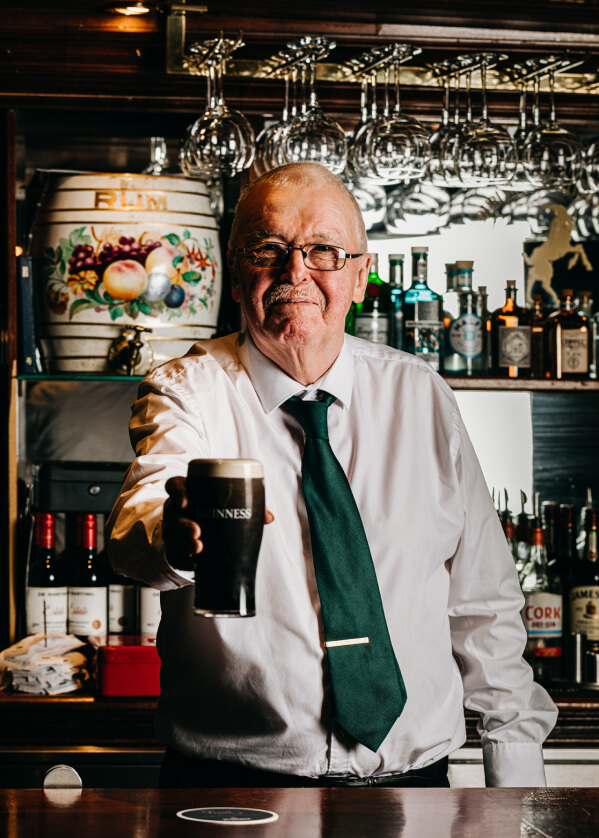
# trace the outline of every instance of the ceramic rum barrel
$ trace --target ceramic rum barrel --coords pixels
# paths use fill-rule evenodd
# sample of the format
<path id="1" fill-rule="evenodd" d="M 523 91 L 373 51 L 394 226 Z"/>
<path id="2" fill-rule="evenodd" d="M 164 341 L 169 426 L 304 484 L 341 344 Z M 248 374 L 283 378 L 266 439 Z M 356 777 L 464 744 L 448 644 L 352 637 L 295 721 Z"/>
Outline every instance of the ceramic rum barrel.
<path id="1" fill-rule="evenodd" d="M 215 331 L 221 295 L 222 273 L 217 224 L 211 210 L 207 187 L 202 182 L 179 177 L 86 173 L 72 173 L 41 172 L 44 188 L 31 234 L 31 250 L 36 266 L 37 331 L 48 372 L 110 373 L 107 363 L 108 348 L 127 326 L 138 324 L 153 330 L 143 338 L 150 342 L 154 357 L 153 366 L 185 353 L 195 341 L 211 337 Z"/>

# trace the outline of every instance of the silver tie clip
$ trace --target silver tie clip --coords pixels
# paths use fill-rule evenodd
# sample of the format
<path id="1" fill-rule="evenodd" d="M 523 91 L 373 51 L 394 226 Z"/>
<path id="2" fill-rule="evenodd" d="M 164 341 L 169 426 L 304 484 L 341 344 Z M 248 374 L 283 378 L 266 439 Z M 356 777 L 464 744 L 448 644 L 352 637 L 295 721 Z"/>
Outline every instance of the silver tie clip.
<path id="1" fill-rule="evenodd" d="M 353 638 L 341 640 L 330 641 L 326 641 L 324 645 L 328 648 L 353 645 L 366 644 L 370 643 L 369 637 L 362 637 L 360 638 Z"/>

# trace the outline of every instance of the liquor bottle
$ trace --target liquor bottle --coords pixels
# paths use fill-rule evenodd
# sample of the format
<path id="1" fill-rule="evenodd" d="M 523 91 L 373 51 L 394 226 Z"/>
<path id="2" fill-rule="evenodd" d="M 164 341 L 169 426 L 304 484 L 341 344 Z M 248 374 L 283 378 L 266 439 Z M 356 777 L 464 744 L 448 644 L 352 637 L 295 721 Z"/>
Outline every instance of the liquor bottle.
<path id="1" fill-rule="evenodd" d="M 557 502 L 553 501 L 544 501 L 541 508 L 542 512 L 542 518 L 545 536 L 545 544 L 547 553 L 548 565 L 551 569 L 552 564 L 557 561 L 558 557 L 559 510 L 559 506 Z"/>
<path id="2" fill-rule="evenodd" d="M 525 492 L 521 491 L 521 513 L 518 514 L 515 525 L 515 551 L 514 555 L 517 571 L 520 576 L 530 557 L 531 539 L 530 517 L 525 510 L 525 506 L 527 499 Z"/>
<path id="3" fill-rule="evenodd" d="M 72 578 L 68 588 L 69 602 L 69 632 L 83 638 L 92 635 L 107 635 L 107 589 L 104 568 L 99 564 L 97 552 L 97 523 L 95 514 L 77 514 L 77 541 L 72 570 Z"/>
<path id="4" fill-rule="evenodd" d="M 151 587 L 145 583 L 141 582 L 138 587 L 139 634 L 145 636 L 156 637 L 161 616 L 160 591 Z"/>
<path id="5" fill-rule="evenodd" d="M 34 542 L 27 575 L 26 606 L 26 618 L 27 634 L 54 632 L 65 634 L 67 630 L 67 588 L 60 560 L 56 558 L 55 537 L 55 518 L 53 514 L 37 512 L 34 518 Z"/>
<path id="6" fill-rule="evenodd" d="M 109 567 L 108 580 L 108 633 L 113 634 L 131 634 L 136 632 L 136 586 L 134 580 L 117 574 L 113 569 Z"/>
<path id="7" fill-rule="evenodd" d="M 542 295 L 534 295 L 534 307 L 530 310 L 529 317 L 529 321 L 531 328 L 531 356 L 530 377 L 533 379 L 544 379 L 546 374 L 544 335 L 544 331 L 546 319 Z"/>
<path id="8" fill-rule="evenodd" d="M 443 357 L 443 319 L 442 315 L 443 305 L 442 296 L 430 289 L 427 283 L 427 269 L 428 247 L 412 247 L 412 285 L 404 294 L 404 350 L 426 360 L 436 371 L 442 371 Z"/>
<path id="9" fill-rule="evenodd" d="M 577 311 L 586 317 L 589 329 L 590 341 L 590 355 L 589 378 L 594 380 L 597 379 L 597 363 L 599 332 L 599 315 L 593 313 L 593 300 L 591 291 L 580 291 L 577 302 Z"/>
<path id="10" fill-rule="evenodd" d="M 599 576 L 598 541 L 599 509 L 591 507 L 586 509 L 584 529 L 584 541 L 579 560 L 575 565 L 570 580 L 569 594 L 570 614 L 570 628 L 573 633 L 581 633 L 586 637 L 587 641 L 593 644 L 599 643 Z"/>
<path id="11" fill-rule="evenodd" d="M 532 534 L 530 556 L 521 574 L 521 585 L 525 600 L 522 616 L 527 633 L 527 640 L 524 656 L 529 661 L 537 681 L 546 682 L 561 676 L 562 672 L 562 603 L 561 582 L 557 580 L 550 581 L 547 569 L 547 558 L 542 521 L 539 517 L 535 516 L 532 523 Z"/>
<path id="12" fill-rule="evenodd" d="M 561 296 L 561 305 L 560 310 L 550 315 L 547 319 L 545 329 L 545 346 L 547 357 L 547 366 L 546 377 L 563 380 L 577 380 L 589 378 L 591 348 L 588 321 L 586 317 L 575 310 L 574 298 L 572 289 L 563 289 Z"/>
<path id="13" fill-rule="evenodd" d="M 480 364 L 480 372 L 484 374 L 488 373 L 491 367 L 491 346 L 490 331 L 491 327 L 490 314 L 487 303 L 488 299 L 487 286 L 478 286 L 476 298 L 476 314 L 480 317 L 483 324 L 483 349 Z"/>
<path id="14" fill-rule="evenodd" d="M 458 314 L 459 304 L 457 296 L 456 282 L 457 272 L 456 263 L 445 263 L 446 283 L 446 287 L 443 299 L 443 316 L 444 338 L 443 369 L 444 373 L 451 374 L 455 374 L 459 372 L 459 367 L 460 361 L 452 347 L 450 340 L 450 330 L 455 318 Z"/>
<path id="15" fill-rule="evenodd" d="M 354 336 L 376 343 L 383 344 L 389 344 L 391 311 L 390 306 L 390 286 L 382 280 L 378 274 L 378 255 L 373 252 L 364 299 L 361 303 L 355 305 L 354 316 Z"/>
<path id="16" fill-rule="evenodd" d="M 403 349 L 403 307 L 404 285 L 404 254 L 389 254 L 389 261 L 390 310 L 390 345 L 398 349 Z"/>
<path id="17" fill-rule="evenodd" d="M 472 289 L 472 278 L 473 262 L 457 261 L 456 266 L 457 272 L 456 285 L 459 303 L 459 310 L 458 315 L 451 324 L 449 330 L 449 338 L 450 350 L 454 359 L 453 372 L 469 376 L 484 370 L 483 342 L 483 322 L 476 310 L 476 296 Z"/>
<path id="18" fill-rule="evenodd" d="M 495 310 L 491 315 L 492 372 L 494 376 L 511 378 L 526 377 L 530 374 L 531 352 L 531 326 L 525 322 L 527 318 L 525 310 L 516 304 L 517 294 L 516 283 L 512 280 L 507 280 L 506 295 L 506 302 L 502 307 Z"/>
<path id="19" fill-rule="evenodd" d="M 558 574 L 562 582 L 563 604 L 563 615 L 564 635 L 571 631 L 570 605 L 569 592 L 571 585 L 572 579 L 576 574 L 579 560 L 577 546 L 576 507 L 572 504 L 560 504 L 559 511 L 558 552 Z M 569 668 L 571 662 L 565 659 L 565 670 Z M 569 648 L 569 644 L 566 644 L 565 651 L 567 655 Z"/>

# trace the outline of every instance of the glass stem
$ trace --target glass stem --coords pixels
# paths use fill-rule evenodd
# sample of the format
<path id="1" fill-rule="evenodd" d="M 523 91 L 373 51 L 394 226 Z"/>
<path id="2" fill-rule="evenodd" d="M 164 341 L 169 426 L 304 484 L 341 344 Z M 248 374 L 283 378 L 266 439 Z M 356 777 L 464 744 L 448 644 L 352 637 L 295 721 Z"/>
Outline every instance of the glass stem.
<path id="1" fill-rule="evenodd" d="M 368 120 L 368 80 L 366 77 L 361 80 L 361 101 L 360 105 L 361 111 L 361 121 L 364 125 Z"/>
<path id="2" fill-rule="evenodd" d="M 533 123 L 536 129 L 540 126 L 540 118 L 539 95 L 539 79 L 537 75 L 534 79 L 534 93 L 533 116 Z"/>
<path id="3" fill-rule="evenodd" d="M 287 71 L 284 78 L 284 100 L 282 113 L 281 122 L 286 123 L 289 118 L 289 97 L 290 77 Z"/>
<path id="4" fill-rule="evenodd" d="M 396 117 L 401 117 L 400 86 L 400 62 L 395 60 L 394 65 L 394 93 L 395 97 L 394 106 L 394 113 Z"/>
<path id="5" fill-rule="evenodd" d="M 471 71 L 466 72 L 466 123 L 468 124 L 472 122 L 472 113 L 471 90 Z"/>
<path id="6" fill-rule="evenodd" d="M 383 114 L 386 119 L 389 115 L 389 102 L 390 104 L 389 95 L 389 75 L 390 73 L 388 65 L 384 70 L 384 110 Z"/>
<path id="7" fill-rule="evenodd" d="M 460 76 L 457 72 L 455 80 L 455 93 L 454 116 L 454 125 L 458 127 L 460 120 Z"/>
<path id="8" fill-rule="evenodd" d="M 552 69 L 549 74 L 550 101 L 550 121 L 551 125 L 554 125 L 556 121 L 555 100 L 555 71 Z"/>
<path id="9" fill-rule="evenodd" d="M 446 75 L 445 80 L 444 88 L 445 87 L 443 104 L 442 113 L 442 124 L 443 128 L 447 128 L 449 124 L 449 120 L 450 116 L 449 111 L 450 87 L 450 77 Z"/>
<path id="10" fill-rule="evenodd" d="M 527 125 L 526 104 L 526 83 L 522 81 L 520 89 L 519 114 L 519 129 L 523 134 L 526 130 Z"/>
<path id="11" fill-rule="evenodd" d="M 486 88 L 486 78 L 487 70 L 486 61 L 484 57 L 483 58 L 480 71 L 481 73 L 481 87 L 482 109 L 482 121 L 487 123 L 488 119 L 487 105 Z"/>
<path id="12" fill-rule="evenodd" d="M 308 76 L 309 98 L 309 106 L 310 110 L 316 110 L 318 107 L 318 103 L 316 91 L 316 61 L 314 57 L 312 57 L 307 68 Z"/>
<path id="13" fill-rule="evenodd" d="M 372 93 L 371 110 L 371 119 L 374 120 L 377 118 L 377 98 L 376 93 L 377 75 L 375 70 L 371 76 L 371 89 Z"/>

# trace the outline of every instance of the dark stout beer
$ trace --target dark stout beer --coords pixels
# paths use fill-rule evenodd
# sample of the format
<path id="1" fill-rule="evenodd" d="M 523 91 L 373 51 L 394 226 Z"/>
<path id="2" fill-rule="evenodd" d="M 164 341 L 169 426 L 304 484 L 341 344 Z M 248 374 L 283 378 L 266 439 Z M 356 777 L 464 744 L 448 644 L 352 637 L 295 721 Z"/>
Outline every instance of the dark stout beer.
<path id="1" fill-rule="evenodd" d="M 243 459 L 198 459 L 190 462 L 186 482 L 190 503 L 189 516 L 201 526 L 203 549 L 196 563 L 194 613 L 208 617 L 215 616 L 248 617 L 255 615 L 255 575 L 264 522 L 265 508 L 263 470 L 260 461 Z"/>

